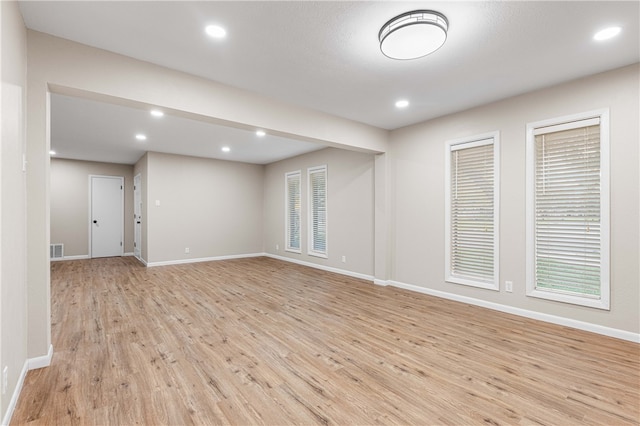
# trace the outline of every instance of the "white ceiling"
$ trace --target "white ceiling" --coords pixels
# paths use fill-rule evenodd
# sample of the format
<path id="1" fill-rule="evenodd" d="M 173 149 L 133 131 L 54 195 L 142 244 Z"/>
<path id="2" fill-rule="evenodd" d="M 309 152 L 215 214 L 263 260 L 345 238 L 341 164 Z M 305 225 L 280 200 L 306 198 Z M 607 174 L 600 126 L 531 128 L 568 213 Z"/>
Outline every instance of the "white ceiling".
<path id="1" fill-rule="evenodd" d="M 318 110 L 386 129 L 394 129 L 558 83 L 638 62 L 640 58 L 640 2 L 589 1 L 471 2 L 337 2 L 315 1 L 293 2 L 92 2 L 27 1 L 20 5 L 26 24 L 29 28 L 161 65 L 262 94 L 288 103 Z M 445 45 L 432 55 L 412 61 L 393 61 L 380 53 L 377 38 L 379 29 L 387 20 L 400 13 L 421 8 L 433 9 L 446 15 L 449 21 L 449 34 Z M 597 43 L 591 38 L 596 31 L 611 25 L 621 26 L 623 31 L 616 39 Z M 205 35 L 204 26 L 217 23 L 227 28 L 228 36 L 224 41 L 212 40 Z M 394 101 L 407 98 L 411 105 L 402 111 L 394 108 Z"/>

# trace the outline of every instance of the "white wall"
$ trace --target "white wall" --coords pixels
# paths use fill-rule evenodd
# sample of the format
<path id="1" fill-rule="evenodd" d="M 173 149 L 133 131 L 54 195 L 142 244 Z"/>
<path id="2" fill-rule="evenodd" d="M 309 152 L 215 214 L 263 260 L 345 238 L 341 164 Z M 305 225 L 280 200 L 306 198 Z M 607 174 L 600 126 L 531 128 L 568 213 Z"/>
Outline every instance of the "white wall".
<path id="1" fill-rule="evenodd" d="M 5 419 L 13 397 L 17 397 L 17 387 L 27 362 L 27 318 L 26 221 L 26 177 L 22 170 L 25 141 L 24 129 L 25 120 L 26 68 L 27 41 L 26 30 L 16 2 L 2 1 L 0 5 L 1 71 L 1 95 L 0 116 L 2 117 L 0 163 L 0 314 L 0 372 L 8 366 L 8 385 L 6 393 L 0 394 L 0 418 Z"/>
<path id="2" fill-rule="evenodd" d="M 428 289 L 560 317 L 633 333 L 640 333 L 639 246 L 639 194 L 638 187 L 639 139 L 639 68 L 638 64 L 545 89 L 394 131 L 391 135 L 389 157 L 390 177 L 391 280 Z M 611 310 L 607 311 L 527 297 L 525 291 L 525 126 L 530 122 L 594 110 L 601 108 L 610 108 L 611 127 Z M 500 281 L 510 280 L 514 282 L 514 293 L 496 292 L 444 282 L 444 153 L 446 140 L 485 133 L 500 130 L 501 142 Z"/>
<path id="3" fill-rule="evenodd" d="M 217 160 L 149 152 L 147 158 L 147 263 L 151 264 L 226 256 L 262 253 L 262 221 L 263 199 L 262 182 L 265 166 Z M 185 253 L 185 248 L 189 248 L 189 253 Z"/>
<path id="4" fill-rule="evenodd" d="M 371 277 L 373 276 L 374 226 L 374 155 L 332 148 L 322 150 L 266 165 L 264 188 L 265 207 L 264 212 L 264 240 L 265 252 L 297 261 L 305 262 Z M 327 165 L 328 187 L 327 207 L 328 217 L 328 259 L 307 255 L 308 231 L 308 190 L 307 169 L 313 166 Z M 302 184 L 301 203 L 301 254 L 285 251 L 285 173 L 301 169 Z M 342 256 L 346 256 L 346 262 L 342 262 Z"/>
<path id="5" fill-rule="evenodd" d="M 88 234 L 89 212 L 89 175 L 116 176 L 124 177 L 124 253 L 133 253 L 133 166 L 129 165 L 61 159 L 51 158 L 51 194 L 50 203 L 51 243 L 64 243 L 64 257 L 81 256 L 89 256 L 89 238 Z"/>

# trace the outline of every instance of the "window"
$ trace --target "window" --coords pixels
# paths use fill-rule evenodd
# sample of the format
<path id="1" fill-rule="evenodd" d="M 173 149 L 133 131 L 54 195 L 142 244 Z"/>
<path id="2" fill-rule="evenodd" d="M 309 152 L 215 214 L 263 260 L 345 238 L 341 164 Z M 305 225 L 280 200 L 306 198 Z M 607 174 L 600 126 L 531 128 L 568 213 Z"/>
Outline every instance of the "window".
<path id="1" fill-rule="evenodd" d="M 309 193 L 309 247 L 308 254 L 320 257 L 327 257 L 327 166 L 320 166 L 308 169 Z"/>
<path id="2" fill-rule="evenodd" d="M 447 142 L 445 165 L 446 198 L 445 227 L 447 234 L 445 240 L 446 281 L 461 284 L 495 290 L 499 290 L 498 245 L 498 223 L 499 201 L 498 179 L 499 163 L 499 132 Z"/>
<path id="3" fill-rule="evenodd" d="M 286 181 L 285 188 L 285 213 L 286 217 L 285 222 L 285 251 L 301 253 L 300 242 L 301 187 L 301 171 L 296 171 L 285 174 Z"/>
<path id="4" fill-rule="evenodd" d="M 536 297 L 609 310 L 609 171 L 608 110 L 594 112 L 529 124 L 527 128 L 527 295 Z"/>

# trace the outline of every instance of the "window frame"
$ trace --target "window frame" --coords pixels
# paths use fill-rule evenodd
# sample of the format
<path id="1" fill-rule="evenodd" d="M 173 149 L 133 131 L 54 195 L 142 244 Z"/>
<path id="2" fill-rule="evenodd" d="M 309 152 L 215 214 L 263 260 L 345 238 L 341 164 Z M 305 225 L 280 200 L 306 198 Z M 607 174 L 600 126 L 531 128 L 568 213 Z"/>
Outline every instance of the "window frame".
<path id="1" fill-rule="evenodd" d="M 610 129 L 609 108 L 596 110 L 529 123 L 526 127 L 526 296 L 606 310 L 610 310 Z M 571 127 L 573 124 L 583 122 L 594 118 L 599 118 L 600 132 L 600 261 L 600 298 L 596 298 L 556 292 L 537 288 L 535 273 L 536 264 L 535 231 L 535 188 L 536 182 L 535 177 L 536 169 L 535 132 L 539 129 L 557 127 L 561 130 L 586 127 L 586 125 Z"/>
<path id="2" fill-rule="evenodd" d="M 500 226 L 500 131 L 495 131 L 467 137 L 445 141 L 445 248 L 445 282 L 498 291 L 500 290 L 500 252 L 499 248 Z M 451 177 L 452 167 L 451 154 L 454 150 L 465 149 L 460 147 L 466 145 L 470 147 L 493 144 L 493 226 L 493 279 L 484 280 L 473 277 L 452 274 L 452 237 L 451 233 L 452 221 L 451 215 L 452 211 L 452 205 L 451 192 L 453 183 Z"/>
<path id="3" fill-rule="evenodd" d="M 307 169 L 308 201 L 308 244 L 307 251 L 308 255 L 323 258 L 328 258 L 328 175 L 327 164 L 319 166 L 311 167 Z M 314 192 L 312 188 L 313 181 L 311 175 L 315 173 L 324 173 L 325 179 L 325 186 L 324 190 L 325 200 L 324 204 L 325 208 L 324 232 L 325 231 L 324 251 L 314 250 L 315 240 L 313 221 L 314 221 Z"/>
<path id="4" fill-rule="evenodd" d="M 301 170 L 294 171 L 285 173 L 285 198 L 284 202 L 285 206 L 285 251 L 300 254 L 302 250 L 302 185 Z M 299 225 L 298 230 L 298 247 L 293 247 L 290 245 L 291 239 L 291 212 L 290 208 L 291 202 L 290 203 L 289 180 L 293 178 L 297 178 L 299 191 L 298 196 L 298 221 Z"/>

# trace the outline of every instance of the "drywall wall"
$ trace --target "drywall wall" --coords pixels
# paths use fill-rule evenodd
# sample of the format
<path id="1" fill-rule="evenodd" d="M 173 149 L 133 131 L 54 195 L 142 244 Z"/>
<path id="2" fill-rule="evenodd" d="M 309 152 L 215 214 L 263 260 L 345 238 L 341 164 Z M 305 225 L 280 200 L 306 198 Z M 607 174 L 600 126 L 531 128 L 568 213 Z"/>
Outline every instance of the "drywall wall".
<path id="1" fill-rule="evenodd" d="M 328 148 L 267 165 L 265 170 L 264 193 L 265 204 L 264 217 L 264 240 L 265 252 L 290 259 L 373 277 L 374 241 L 374 155 L 333 148 Z M 328 255 L 326 259 L 308 255 L 308 190 L 307 168 L 327 165 L 327 249 Z M 284 250 L 285 244 L 285 173 L 301 170 L 301 253 L 288 252 Z M 345 255 L 345 263 L 341 260 Z"/>
<path id="2" fill-rule="evenodd" d="M 638 259 L 639 249 L 639 195 L 638 186 L 639 126 L 639 68 L 637 64 L 444 117 L 391 132 L 390 149 L 388 153 L 391 215 L 390 223 L 391 247 L 391 280 L 433 290 L 472 298 L 634 333 L 640 332 L 640 319 L 638 307 L 640 303 Z M 609 107 L 611 121 L 611 310 L 607 311 L 529 297 L 525 294 L 525 133 L 527 123 L 593 110 Z M 501 143 L 500 281 L 514 281 L 514 293 L 498 292 L 444 282 L 444 211 L 444 159 L 445 141 L 484 133 L 499 130 Z"/>
<path id="3" fill-rule="evenodd" d="M 147 158 L 147 262 L 151 265 L 159 263 L 262 253 L 262 228 L 263 192 L 262 183 L 265 166 L 217 160 L 149 152 Z"/>
<path id="4" fill-rule="evenodd" d="M 128 105 L 154 105 L 176 114 L 196 115 L 203 119 L 240 128 L 263 128 L 272 134 L 369 152 L 385 152 L 389 132 L 377 128 L 316 111 L 300 108 L 239 89 L 155 65 L 34 31 L 28 31 L 27 138 L 27 154 L 30 165 L 27 176 L 29 191 L 27 198 L 28 280 L 30 291 L 28 310 L 29 343 L 28 350 L 30 358 L 47 354 L 50 339 L 49 296 L 49 177 L 49 91 Z M 153 261 L 153 243 L 147 240 L 147 256 Z M 158 259 L 169 255 L 160 251 Z M 148 227 L 146 234 L 148 239 L 152 232 Z"/>
<path id="5" fill-rule="evenodd" d="M 88 227 L 89 219 L 89 175 L 114 176 L 124 177 L 124 253 L 133 253 L 133 166 L 129 165 L 82 161 L 51 158 L 51 196 L 50 203 L 51 243 L 64 243 L 65 257 L 89 256 L 89 231 Z"/>
<path id="6" fill-rule="evenodd" d="M 0 396 L 0 418 L 4 420 L 13 397 L 17 396 L 16 390 L 27 361 L 27 292 L 26 243 L 26 176 L 23 170 L 23 155 L 25 147 L 25 109 L 27 53 L 27 41 L 26 30 L 16 2 L 3 0 L 0 4 L 1 74 L 1 97 L 0 114 L 2 118 L 1 126 L 0 159 L 0 233 L 1 237 L 0 252 L 0 371 L 7 367 L 7 389 Z"/>

